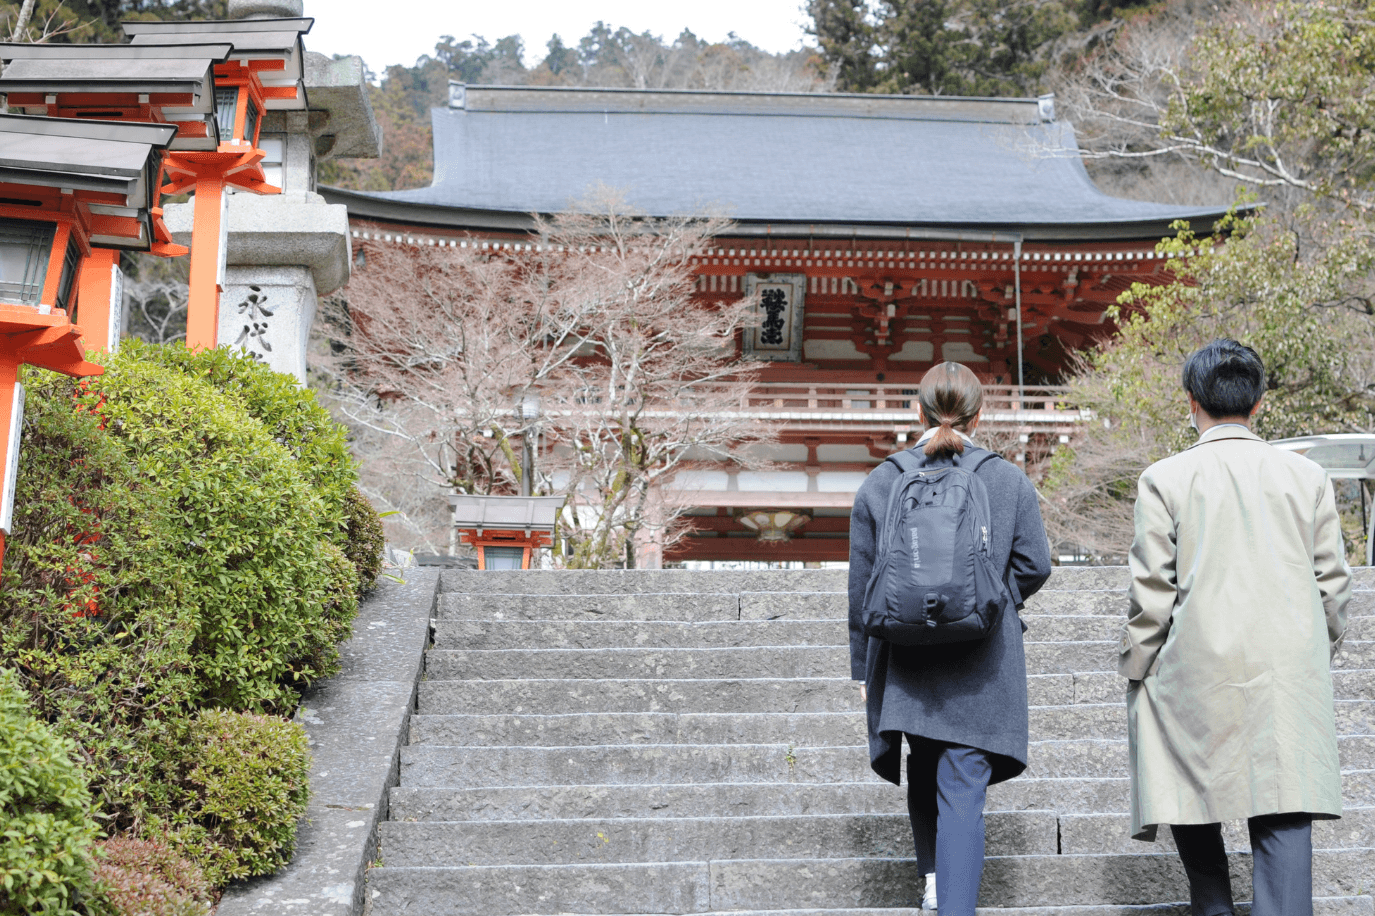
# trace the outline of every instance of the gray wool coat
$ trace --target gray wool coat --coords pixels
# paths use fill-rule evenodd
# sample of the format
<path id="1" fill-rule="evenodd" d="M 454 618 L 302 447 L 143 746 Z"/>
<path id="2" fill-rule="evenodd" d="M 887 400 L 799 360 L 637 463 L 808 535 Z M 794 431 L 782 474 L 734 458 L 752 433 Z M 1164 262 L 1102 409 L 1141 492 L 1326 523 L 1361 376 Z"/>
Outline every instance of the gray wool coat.
<path id="1" fill-rule="evenodd" d="M 860 624 L 864 593 L 875 558 L 877 531 L 900 471 L 889 461 L 873 470 L 858 491 L 852 511 L 848 591 L 852 678 L 866 682 L 868 697 L 867 710 L 871 767 L 883 778 L 899 785 L 902 733 L 981 749 L 992 754 L 992 783 L 1014 778 L 1026 768 L 1028 741 L 1028 702 L 1023 630 L 1018 614 L 1003 613 L 996 631 L 983 640 L 928 647 L 899 647 L 865 634 Z M 1020 468 L 1003 460 L 992 459 L 976 472 L 988 493 L 991 518 L 991 553 L 997 565 L 1008 572 L 1017 608 L 1047 580 L 1051 571 L 1049 547 L 1038 506 L 1036 490 Z"/>

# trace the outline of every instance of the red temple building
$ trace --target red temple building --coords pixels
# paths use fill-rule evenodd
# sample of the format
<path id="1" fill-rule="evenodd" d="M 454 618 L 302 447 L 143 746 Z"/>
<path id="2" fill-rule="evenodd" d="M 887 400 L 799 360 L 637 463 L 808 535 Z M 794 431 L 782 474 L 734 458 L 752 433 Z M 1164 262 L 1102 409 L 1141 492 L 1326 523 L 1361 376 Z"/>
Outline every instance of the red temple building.
<path id="1" fill-rule="evenodd" d="M 467 86 L 453 84 L 449 108 L 433 110 L 435 179 L 430 187 L 377 194 L 321 189 L 331 202 L 347 204 L 354 243 L 437 246 L 526 244 L 536 213 L 558 213 L 599 185 L 620 189 L 634 209 L 655 217 L 707 211 L 731 215 L 734 226 L 698 264 L 698 288 L 719 297 L 760 291 L 771 325 L 745 334 L 744 351 L 768 362 L 762 386 L 746 408 L 783 425 L 773 472 L 695 470 L 678 481 L 692 496 L 695 533 L 668 559 L 832 561 L 848 557 L 848 512 L 859 484 L 876 463 L 908 442 L 916 422 L 912 394 L 923 373 L 938 360 L 959 360 L 974 369 L 988 385 L 983 429 L 1025 463 L 1029 447 L 1067 441 L 1081 415 L 1058 407 L 1056 388 L 1071 352 L 1113 332 L 1105 311 L 1131 283 L 1167 280 L 1166 258 L 1154 249 L 1178 219 L 1206 232 L 1227 207 L 1186 207 L 1108 197 L 1093 185 L 1078 156 L 1072 125 L 1055 119 L 1053 99 L 984 99 Z"/>

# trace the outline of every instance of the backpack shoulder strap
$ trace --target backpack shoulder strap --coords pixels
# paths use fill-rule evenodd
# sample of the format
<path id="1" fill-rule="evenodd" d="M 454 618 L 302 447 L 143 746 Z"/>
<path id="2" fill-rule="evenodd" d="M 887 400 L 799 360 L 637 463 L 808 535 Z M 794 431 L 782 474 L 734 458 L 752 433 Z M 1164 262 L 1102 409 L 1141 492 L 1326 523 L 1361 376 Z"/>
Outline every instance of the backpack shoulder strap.
<path id="1" fill-rule="evenodd" d="M 996 459 L 1001 461 L 1001 456 L 997 453 L 990 450 L 979 448 L 974 449 L 980 454 L 973 455 L 973 459 L 970 463 L 960 465 L 972 473 L 976 473 L 984 464 Z"/>
<path id="2" fill-rule="evenodd" d="M 887 457 L 886 461 L 894 463 L 899 469 L 900 473 L 906 473 L 920 468 L 924 466 L 923 462 L 915 456 L 910 449 L 905 449 Z"/>

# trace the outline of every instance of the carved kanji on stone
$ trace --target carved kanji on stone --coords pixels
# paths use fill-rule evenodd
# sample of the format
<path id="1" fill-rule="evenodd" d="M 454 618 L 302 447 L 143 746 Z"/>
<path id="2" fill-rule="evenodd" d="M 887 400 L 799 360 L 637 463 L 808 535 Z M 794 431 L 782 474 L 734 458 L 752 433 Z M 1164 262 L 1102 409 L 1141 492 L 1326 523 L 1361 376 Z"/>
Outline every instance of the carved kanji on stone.
<path id="1" fill-rule="evenodd" d="M 266 307 L 267 297 L 258 285 L 249 285 L 250 294 L 238 306 L 238 311 L 247 321 L 234 345 L 250 347 L 257 345 L 267 352 L 272 352 L 272 348 L 266 337 L 268 329 L 268 320 L 274 316 L 274 310 Z"/>

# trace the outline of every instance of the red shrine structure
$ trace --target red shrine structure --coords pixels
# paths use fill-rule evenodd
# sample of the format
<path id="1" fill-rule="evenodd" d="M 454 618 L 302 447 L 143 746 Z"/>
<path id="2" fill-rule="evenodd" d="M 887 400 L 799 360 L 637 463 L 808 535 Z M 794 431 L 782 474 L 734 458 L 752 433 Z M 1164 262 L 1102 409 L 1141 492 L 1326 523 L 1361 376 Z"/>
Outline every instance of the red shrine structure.
<path id="1" fill-rule="evenodd" d="M 176 132 L 175 126 L 0 115 L 0 435 L 0 467 L 5 469 L 0 491 L 0 559 L 11 527 L 22 427 L 24 394 L 17 377 L 20 365 L 33 365 L 80 378 L 101 374 L 101 367 L 86 360 L 81 328 L 72 322 L 72 311 L 83 300 L 92 313 L 110 314 L 112 292 L 88 280 L 88 272 L 109 272 L 104 250 L 148 250 L 158 245 L 156 201 L 163 160 Z"/>
<path id="2" fill-rule="evenodd" d="M 183 256 L 189 249 L 174 244 L 161 216 L 160 196 L 195 192 L 195 225 L 192 243 L 187 345 L 197 349 L 217 346 L 219 297 L 224 285 L 225 249 L 224 195 L 231 189 L 257 194 L 277 194 L 281 190 L 266 182 L 258 140 L 263 114 L 273 110 L 305 110 L 302 35 L 309 31 L 313 19 L 267 19 L 226 21 L 160 21 L 123 23 L 129 45 L 60 45 L 0 44 L 0 87 L 12 112 L 58 118 L 171 125 L 176 133 L 160 174 L 152 215 L 152 254 Z M 89 301 L 108 300 L 118 251 L 103 248 L 82 278 L 92 289 Z M 107 330 L 110 316 L 89 311 L 80 316 L 90 347 L 107 350 L 118 336 Z"/>
<path id="3" fill-rule="evenodd" d="M 967 363 L 988 386 L 981 432 L 1025 463 L 1029 449 L 1066 441 L 1083 417 L 1058 405 L 1056 388 L 1071 352 L 1113 332 L 1106 310 L 1133 282 L 1165 282 L 1168 262 L 1154 247 L 1179 219 L 1205 231 L 1227 211 L 1223 206 L 1188 207 L 1114 198 L 1097 190 L 1082 166 L 1071 124 L 1056 120 L 1053 99 L 987 99 L 466 86 L 453 83 L 449 107 L 434 110 L 435 181 L 427 188 L 379 194 L 322 189 L 329 201 L 348 205 L 354 244 L 513 247 L 529 244 L 533 213 L 558 213 L 600 184 L 624 191 L 631 206 L 651 216 L 724 211 L 736 223 L 697 264 L 699 290 L 716 298 L 761 293 L 765 325 L 744 334 L 742 352 L 769 361 L 761 386 L 744 409 L 783 425 L 774 472 L 701 469 L 678 476 L 697 531 L 667 559 L 844 561 L 853 493 L 873 466 L 909 442 L 916 423 L 913 395 L 923 372 L 941 359 Z"/>
<path id="4" fill-rule="evenodd" d="M 163 220 L 162 195 L 196 191 L 188 344 L 200 347 L 216 347 L 218 302 L 225 266 L 224 195 L 229 188 L 265 195 L 279 192 L 265 181 L 257 133 L 265 111 L 305 109 L 301 35 L 310 29 L 311 19 L 259 19 L 227 22 L 150 22 L 125 24 L 131 45 L 56 45 L 0 44 L 0 87 L 9 113 L 0 115 L 0 435 L 0 558 L 11 526 L 21 440 L 24 396 L 18 375 L 20 365 L 33 365 L 75 376 L 99 375 L 102 367 L 84 359 L 88 347 L 111 350 L 118 345 L 122 294 L 118 258 L 121 249 L 172 257 L 189 253 L 174 242 Z"/>

